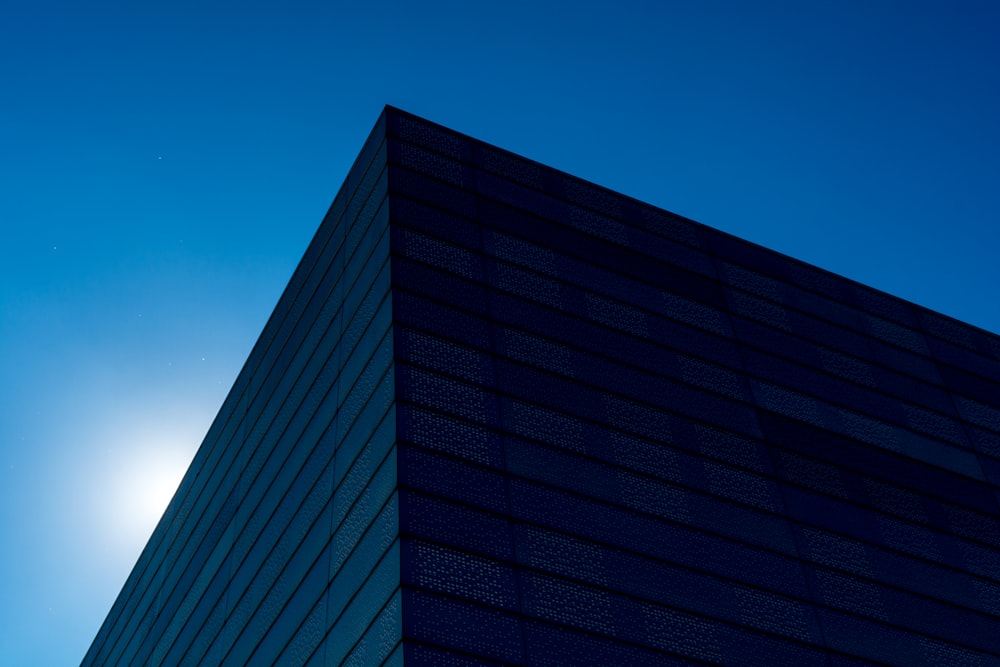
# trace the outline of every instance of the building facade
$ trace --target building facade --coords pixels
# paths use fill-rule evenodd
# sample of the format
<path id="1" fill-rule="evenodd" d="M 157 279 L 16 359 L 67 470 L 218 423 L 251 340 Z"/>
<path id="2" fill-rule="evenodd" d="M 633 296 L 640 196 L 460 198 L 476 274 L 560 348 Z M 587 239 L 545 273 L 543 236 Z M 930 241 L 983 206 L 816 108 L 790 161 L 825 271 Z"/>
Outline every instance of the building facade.
<path id="1" fill-rule="evenodd" d="M 1000 337 L 559 172 L 389 107 L 382 114 L 239 376 L 184 480 L 84 660 L 84 665 L 832 665 L 1000 665 Z"/>

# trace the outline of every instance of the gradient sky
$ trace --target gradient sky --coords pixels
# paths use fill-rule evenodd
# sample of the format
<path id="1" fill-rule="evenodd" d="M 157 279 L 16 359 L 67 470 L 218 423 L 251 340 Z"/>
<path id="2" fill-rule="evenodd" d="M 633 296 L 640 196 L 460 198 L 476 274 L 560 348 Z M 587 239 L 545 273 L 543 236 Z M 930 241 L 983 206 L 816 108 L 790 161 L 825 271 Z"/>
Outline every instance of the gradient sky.
<path id="1" fill-rule="evenodd" d="M 0 478 L 0 665 L 68 665 L 80 662 L 384 103 L 391 105 L 998 333 L 997 291 L 1000 286 L 1000 2 L 963 0 L 778 0 L 413 2 L 92 1 L 6 0 L 0 12 Z"/>

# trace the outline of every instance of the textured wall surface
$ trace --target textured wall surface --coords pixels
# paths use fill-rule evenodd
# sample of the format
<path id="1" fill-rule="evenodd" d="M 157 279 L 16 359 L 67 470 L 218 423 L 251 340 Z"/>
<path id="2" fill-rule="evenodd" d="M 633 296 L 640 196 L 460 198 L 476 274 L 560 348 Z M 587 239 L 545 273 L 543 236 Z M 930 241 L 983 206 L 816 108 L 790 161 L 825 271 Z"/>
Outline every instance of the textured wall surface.
<path id="1" fill-rule="evenodd" d="M 85 660 L 85 664 L 476 664 L 1000 665 L 1000 338 L 906 302 L 548 168 L 398 111 L 386 109 L 293 278 L 200 452 Z"/>
<path id="2" fill-rule="evenodd" d="M 375 129 L 274 312 L 186 476 L 83 662 L 87 665 L 179 664 L 210 665 L 337 663 L 353 652 L 380 659 L 397 647 L 400 634 L 398 514 L 394 418 L 387 184 L 384 133 Z"/>
<path id="3" fill-rule="evenodd" d="M 900 300 L 404 115 L 389 115 L 390 171 L 404 626 L 408 656 L 420 664 L 444 664 L 443 650 L 461 651 L 448 665 L 482 660 L 533 664 L 836 664 L 974 665 L 1000 663 L 1000 534 L 997 486 L 1000 476 L 1000 339 Z"/>

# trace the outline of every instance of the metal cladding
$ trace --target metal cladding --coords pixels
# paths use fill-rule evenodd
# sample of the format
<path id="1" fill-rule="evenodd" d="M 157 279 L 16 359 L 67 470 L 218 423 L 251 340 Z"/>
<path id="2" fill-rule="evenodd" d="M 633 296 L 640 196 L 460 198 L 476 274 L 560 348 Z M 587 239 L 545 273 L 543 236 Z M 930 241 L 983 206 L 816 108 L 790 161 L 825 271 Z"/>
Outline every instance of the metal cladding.
<path id="1" fill-rule="evenodd" d="M 392 108 L 385 109 L 281 299 L 173 500 L 84 660 L 85 665 L 165 664 L 536 665 L 1000 665 L 1000 337 L 493 147 Z"/>

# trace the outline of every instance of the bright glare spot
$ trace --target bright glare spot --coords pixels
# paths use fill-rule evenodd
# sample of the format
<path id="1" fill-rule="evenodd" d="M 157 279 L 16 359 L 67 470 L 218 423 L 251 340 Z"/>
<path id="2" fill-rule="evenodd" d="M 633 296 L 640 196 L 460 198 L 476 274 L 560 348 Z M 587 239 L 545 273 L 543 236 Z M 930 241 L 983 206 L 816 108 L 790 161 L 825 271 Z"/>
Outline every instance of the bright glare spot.
<path id="1" fill-rule="evenodd" d="M 103 488 L 97 491 L 101 530 L 106 533 L 107 543 L 113 550 L 125 550 L 137 554 L 149 538 L 177 489 L 189 465 L 197 444 L 166 434 L 152 436 L 146 433 L 145 437 L 136 435 L 132 441 L 115 447 L 108 460 L 109 466 L 105 471 Z"/>
<path id="2" fill-rule="evenodd" d="M 169 448 L 143 452 L 128 465 L 126 470 L 121 471 L 117 486 L 117 507 L 120 520 L 126 531 L 149 534 L 166 509 L 182 478 L 188 463 L 172 457 Z"/>

